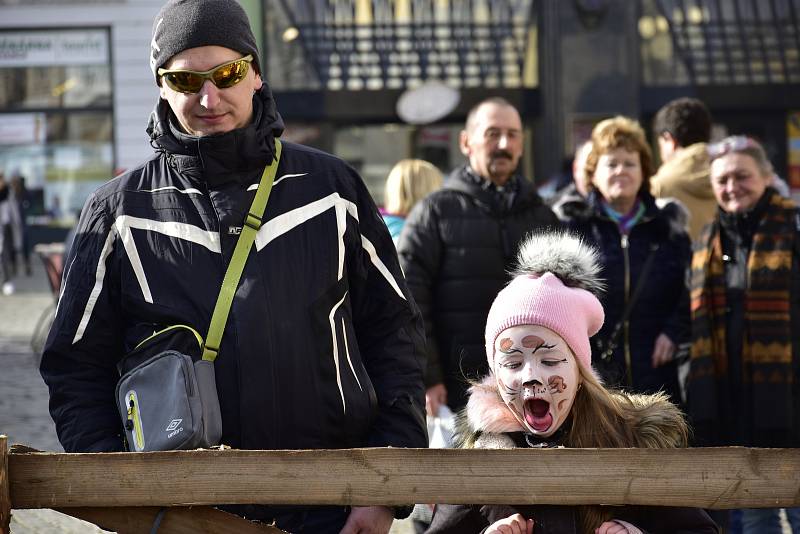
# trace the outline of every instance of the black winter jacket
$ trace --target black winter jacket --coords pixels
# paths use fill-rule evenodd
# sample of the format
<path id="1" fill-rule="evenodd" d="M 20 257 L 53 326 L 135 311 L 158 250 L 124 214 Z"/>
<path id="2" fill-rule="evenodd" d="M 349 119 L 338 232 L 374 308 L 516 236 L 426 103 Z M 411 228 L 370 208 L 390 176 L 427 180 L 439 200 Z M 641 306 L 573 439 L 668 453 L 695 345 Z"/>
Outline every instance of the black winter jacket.
<path id="1" fill-rule="evenodd" d="M 571 204 L 569 210 L 556 212 L 569 229 L 580 234 L 600 251 L 602 269 L 600 277 L 606 280 L 607 288 L 601 300 L 606 315 L 603 327 L 592 340 L 592 362 L 608 386 L 629 386 L 636 392 L 651 393 L 663 388 L 676 403 L 681 401 L 677 371 L 677 360 L 653 369 L 651 362 L 655 339 L 663 332 L 677 345 L 683 346 L 690 341 L 690 316 L 687 277 L 691 259 L 691 243 L 684 228 L 682 208 L 672 202 L 660 209 L 651 195 L 645 194 L 642 198 L 646 210 L 642 218 L 632 229 L 626 240 L 621 235 L 617 225 L 603 211 L 599 194 L 593 190 L 585 202 Z M 622 317 L 627 303 L 635 289 L 648 254 L 655 247 L 654 257 L 642 289 L 631 311 L 627 325 L 623 325 L 614 352 L 605 362 L 600 356 L 607 346 L 612 332 Z M 633 380 L 629 384 L 628 369 Z"/>
<path id="2" fill-rule="evenodd" d="M 286 142 L 261 227 L 245 267 L 230 313 L 215 368 L 223 423 L 222 443 L 244 449 L 339 448 L 369 446 L 425 447 L 427 443 L 424 419 L 424 340 L 421 319 L 402 276 L 391 238 L 359 175 L 337 157 Z M 155 330 L 171 324 L 189 325 L 205 336 L 226 268 L 265 165 L 272 159 L 273 141 L 283 127 L 266 84 L 254 98 L 254 120 L 249 126 L 219 136 L 189 137 L 174 127 L 169 109 L 162 100 L 154 111 L 148 128 L 156 153 L 150 159 L 99 188 L 86 202 L 65 274 L 63 294 L 42 360 L 41 372 L 51 391 L 50 410 L 65 451 L 119 451 L 123 446 L 120 416 L 115 408 L 114 387 L 119 378 L 115 366 L 122 356 Z"/>
<path id="3" fill-rule="evenodd" d="M 464 406 L 466 398 L 467 379 L 475 379 L 488 373 L 484 343 L 485 320 L 492 302 L 499 291 L 509 280 L 508 272 L 514 261 L 520 241 L 529 232 L 559 225 L 558 220 L 537 194 L 532 183 L 518 176 L 518 188 L 510 205 L 502 205 L 492 190 L 479 186 L 473 177 L 467 176 L 468 166 L 454 170 L 441 189 L 431 194 L 417 204 L 408 216 L 398 246 L 401 264 L 410 288 L 423 315 L 428 343 L 428 369 L 425 381 L 428 387 L 443 382 L 448 391 L 448 403 L 454 410 Z"/>

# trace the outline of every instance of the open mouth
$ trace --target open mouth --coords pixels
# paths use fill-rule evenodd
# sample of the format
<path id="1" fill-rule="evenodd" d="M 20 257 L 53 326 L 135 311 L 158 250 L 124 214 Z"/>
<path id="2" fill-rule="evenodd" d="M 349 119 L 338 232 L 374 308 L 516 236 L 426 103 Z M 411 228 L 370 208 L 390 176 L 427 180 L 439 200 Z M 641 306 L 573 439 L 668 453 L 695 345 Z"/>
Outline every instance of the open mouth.
<path id="1" fill-rule="evenodd" d="M 526 400 L 524 404 L 525 419 L 529 426 L 535 430 L 541 432 L 546 431 L 553 424 L 553 418 L 549 411 L 550 403 L 542 399 L 535 398 Z"/>

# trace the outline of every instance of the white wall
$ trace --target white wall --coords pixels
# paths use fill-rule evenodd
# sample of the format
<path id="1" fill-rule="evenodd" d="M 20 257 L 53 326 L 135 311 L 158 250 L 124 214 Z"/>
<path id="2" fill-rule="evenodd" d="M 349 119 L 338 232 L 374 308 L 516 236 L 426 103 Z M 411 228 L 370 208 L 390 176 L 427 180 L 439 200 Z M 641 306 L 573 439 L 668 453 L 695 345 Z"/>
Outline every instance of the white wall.
<path id="1" fill-rule="evenodd" d="M 145 130 L 150 113 L 158 97 L 158 92 L 148 64 L 152 22 L 164 0 L 127 0 L 123 2 L 62 5 L 42 5 L 7 7 L 0 7 L 0 28 L 7 29 L 32 28 L 111 27 L 111 34 L 115 151 L 116 164 L 121 169 L 127 169 L 134 166 L 149 156 L 152 152 Z"/>

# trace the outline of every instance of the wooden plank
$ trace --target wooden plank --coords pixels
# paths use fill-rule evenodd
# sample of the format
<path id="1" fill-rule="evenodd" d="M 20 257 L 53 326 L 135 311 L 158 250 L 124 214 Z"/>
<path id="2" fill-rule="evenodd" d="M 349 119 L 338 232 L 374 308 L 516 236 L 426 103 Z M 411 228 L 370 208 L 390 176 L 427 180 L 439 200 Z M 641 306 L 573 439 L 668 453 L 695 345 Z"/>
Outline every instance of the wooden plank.
<path id="1" fill-rule="evenodd" d="M 11 503 L 9 473 L 9 460 L 7 436 L 0 434 L 0 533 L 5 534 L 10 534 Z"/>
<path id="2" fill-rule="evenodd" d="M 286 534 L 281 529 L 263 524 L 257 524 L 226 512 L 205 506 L 175 507 L 167 509 L 158 529 L 158 534 Z M 59 509 L 58 511 L 97 525 L 106 530 L 114 531 L 118 534 L 149 534 L 160 507 L 119 507 L 115 508 L 73 507 Z"/>
<path id="3" fill-rule="evenodd" d="M 543 449 L 490 450 L 366 449 L 293 451 L 179 451 L 143 453 L 76 454 L 50 453 L 11 454 L 9 460 L 12 503 L 14 508 L 56 508 L 78 506 L 173 506 L 252 503 L 256 504 L 395 505 L 419 502 L 496 504 L 512 502 L 519 504 L 614 504 L 692 506 L 717 509 L 747 507 L 800 507 L 800 449 L 752 449 L 732 447 L 666 450 L 630 449 Z"/>

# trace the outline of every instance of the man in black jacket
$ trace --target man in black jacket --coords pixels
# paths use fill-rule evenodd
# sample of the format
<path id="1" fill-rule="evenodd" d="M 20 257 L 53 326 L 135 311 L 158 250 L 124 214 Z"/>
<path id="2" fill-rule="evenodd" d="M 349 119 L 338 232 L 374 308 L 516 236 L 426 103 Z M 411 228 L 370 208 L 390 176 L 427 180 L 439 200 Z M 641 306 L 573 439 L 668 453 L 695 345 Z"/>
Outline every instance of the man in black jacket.
<path id="1" fill-rule="evenodd" d="M 225 273 L 265 166 L 272 161 L 283 125 L 268 86 L 262 81 L 257 47 L 245 13 L 235 0 L 170 0 L 154 20 L 151 66 L 161 94 L 147 129 L 156 152 L 149 160 L 102 186 L 87 200 L 66 266 L 63 295 L 42 359 L 41 372 L 50 389 L 50 410 L 65 451 L 123 451 L 122 422 L 115 405 L 116 364 L 130 350 L 154 332 L 171 325 L 186 325 L 205 336 Z M 222 420 L 222 443 L 239 449 L 298 449 L 368 447 L 426 447 L 423 407 L 424 338 L 420 316 L 404 281 L 390 236 L 360 176 L 339 158 L 285 141 L 269 200 L 232 304 L 218 356 L 214 363 Z M 395 511 L 385 507 L 326 507 L 308 508 L 241 506 L 230 509 L 247 518 L 270 522 L 290 532 L 387 533 Z"/>
<path id="2" fill-rule="evenodd" d="M 558 225 L 556 217 L 537 194 L 532 183 L 516 172 L 523 152 L 524 139 L 520 115 L 508 101 L 497 97 L 484 100 L 469 112 L 465 128 L 460 135 L 460 149 L 469 162 L 451 173 L 441 190 L 434 192 L 417 204 L 409 215 L 398 245 L 400 260 L 410 288 L 422 313 L 426 330 L 428 355 L 426 405 L 429 414 L 434 416 L 445 402 L 455 411 L 465 405 L 468 381 L 487 374 L 483 334 L 487 314 L 494 296 L 509 279 L 507 273 L 515 257 L 518 244 L 527 233 L 546 227 Z"/>

